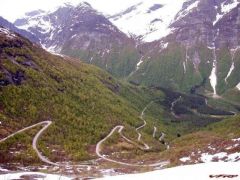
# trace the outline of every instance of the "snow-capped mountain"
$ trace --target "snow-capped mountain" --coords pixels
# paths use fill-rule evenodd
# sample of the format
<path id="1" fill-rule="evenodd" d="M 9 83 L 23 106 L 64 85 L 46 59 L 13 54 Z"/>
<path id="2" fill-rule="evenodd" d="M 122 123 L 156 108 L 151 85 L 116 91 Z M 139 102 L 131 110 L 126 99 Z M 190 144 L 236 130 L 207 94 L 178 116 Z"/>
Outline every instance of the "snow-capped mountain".
<path id="1" fill-rule="evenodd" d="M 142 44 L 139 48 L 144 52 L 142 57 L 139 61 L 140 65 L 136 63 L 136 70 L 131 75 L 130 80 L 135 83 L 149 85 L 161 86 L 171 88 L 187 91 L 195 92 L 196 88 L 205 86 L 209 91 L 214 93 L 214 95 L 221 94 L 230 88 L 235 88 L 240 81 L 239 67 L 239 57 L 240 33 L 239 28 L 240 24 L 239 17 L 240 0 L 219 0 L 221 1 L 207 0 L 202 1 L 194 0 L 190 0 L 183 3 L 183 8 L 179 11 L 170 25 L 171 33 L 161 39 L 154 42 Z"/>
<path id="2" fill-rule="evenodd" d="M 25 18 L 15 20 L 15 25 L 20 28 L 27 30 L 36 34 L 40 37 L 42 45 L 51 51 L 60 52 L 63 46 L 66 41 L 71 40 L 75 38 L 80 38 L 76 36 L 84 36 L 83 32 L 98 32 L 103 34 L 105 33 L 109 35 L 114 33 L 118 33 L 124 36 L 124 35 L 120 33 L 116 27 L 115 27 L 106 19 L 99 13 L 95 10 L 87 3 L 81 3 L 77 6 L 73 6 L 73 5 L 69 3 L 65 3 L 64 5 L 59 7 L 55 10 L 50 12 L 46 12 L 41 10 L 34 11 L 26 14 Z"/>
<path id="3" fill-rule="evenodd" d="M 210 15 L 208 11 L 205 16 L 210 16 L 212 22 L 215 26 L 225 15 L 229 13 L 239 4 L 239 0 L 225 0 L 213 1 L 187 0 L 170 1 L 166 0 L 150 0 L 146 1 L 140 1 L 136 4 L 121 12 L 109 17 L 110 21 L 116 25 L 120 30 L 129 35 L 134 35 L 138 37 L 145 42 L 151 42 L 165 37 L 170 34 L 175 30 L 175 26 L 176 22 L 180 21 L 186 17 L 193 12 L 200 11 L 203 3 L 207 1 L 210 6 L 208 7 L 212 9 Z"/>
<path id="4" fill-rule="evenodd" d="M 39 39 L 36 36 L 29 32 L 25 30 L 20 29 L 16 27 L 11 23 L 2 17 L 0 17 L 0 26 L 1 26 L 10 30 L 19 34 L 35 43 L 39 43 Z"/>
<path id="5" fill-rule="evenodd" d="M 45 12 L 40 10 L 29 13 L 24 18 L 16 20 L 15 25 L 20 28 L 27 30 L 37 35 L 41 39 L 41 43 L 47 50 L 79 58 L 91 63 L 95 64 L 117 75 L 124 73 L 120 76 L 125 76 L 132 71 L 138 58 L 136 52 L 134 40 L 130 38 L 122 32 L 105 17 L 91 6 L 89 3 L 84 2 L 77 5 L 67 4 L 57 8 L 53 11 L 49 12 Z M 130 62 L 128 66 L 123 65 L 131 58 L 127 56 L 131 56 L 132 61 Z M 117 70 L 122 67 L 121 71 Z"/>
<path id="6" fill-rule="evenodd" d="M 120 29 L 127 34 L 132 35 L 132 34 L 141 38 L 143 41 L 148 42 L 154 41 L 166 36 L 171 33 L 172 30 L 170 26 L 174 21 L 177 14 L 182 8 L 183 5 L 186 0 L 179 0 L 174 2 L 167 0 L 148 0 L 146 1 L 142 1 L 130 7 L 124 11 L 109 17 L 112 23 L 113 23 Z M 191 7 L 187 10 L 190 11 L 195 6 Z"/>
<path id="7" fill-rule="evenodd" d="M 118 77 L 126 78 L 133 83 L 166 87 L 186 91 L 194 92 L 204 85 L 206 89 L 216 95 L 224 92 L 230 88 L 235 88 L 240 81 L 239 52 L 240 41 L 239 20 L 239 8 L 240 0 L 179 0 L 172 2 L 165 0 L 150 0 L 146 1 L 140 0 L 125 10 L 110 16 L 105 16 L 106 12 L 100 12 L 95 9 L 88 3 L 81 3 L 78 5 L 66 4 L 50 12 L 45 12 L 40 10 L 29 13 L 23 19 L 19 19 L 14 23 L 17 27 L 25 29 L 36 35 L 41 41 L 42 45 L 50 51 L 52 51 L 79 58 L 99 66 Z M 223 55 L 223 50 L 227 51 Z"/>

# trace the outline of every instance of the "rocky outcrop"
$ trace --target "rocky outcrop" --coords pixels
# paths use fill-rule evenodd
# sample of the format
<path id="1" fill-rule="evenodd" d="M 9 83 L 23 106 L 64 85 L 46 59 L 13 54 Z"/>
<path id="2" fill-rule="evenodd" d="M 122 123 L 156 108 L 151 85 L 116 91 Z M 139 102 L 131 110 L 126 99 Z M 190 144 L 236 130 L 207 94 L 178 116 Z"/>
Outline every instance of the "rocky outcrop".
<path id="1" fill-rule="evenodd" d="M 240 24 L 238 13 L 240 5 L 240 1 L 239 3 L 238 0 L 219 0 L 221 1 L 207 0 L 201 1 L 196 0 L 184 3 L 187 9 L 192 4 L 197 4 L 192 10 L 187 12 L 187 14 L 183 14 L 183 9 L 178 15 L 175 22 L 171 26 L 174 30 L 173 34 L 171 35 L 172 39 L 186 46 L 194 46 L 197 44 L 202 43 L 206 44 L 211 47 L 214 42 L 216 48 L 221 48 L 226 46 L 230 48 L 236 48 L 239 44 L 239 32 L 238 28 Z"/>

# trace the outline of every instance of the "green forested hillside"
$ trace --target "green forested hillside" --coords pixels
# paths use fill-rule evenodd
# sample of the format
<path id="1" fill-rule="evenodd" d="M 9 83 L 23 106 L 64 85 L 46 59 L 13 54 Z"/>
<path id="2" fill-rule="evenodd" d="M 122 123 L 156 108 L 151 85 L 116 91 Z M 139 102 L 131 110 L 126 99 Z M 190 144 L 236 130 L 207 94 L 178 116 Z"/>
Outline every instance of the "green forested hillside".
<path id="1" fill-rule="evenodd" d="M 26 40 L 19 37 L 11 38 L 1 35 L 0 40 L 1 51 L 0 52 L 0 70 L 1 74 L 0 81 L 0 137 L 4 137 L 12 132 L 35 123 L 47 120 L 53 121 L 53 125 L 48 129 L 42 139 L 40 146 L 47 156 L 51 155 L 51 151 L 45 148 L 50 146 L 65 151 L 68 155 L 70 159 L 81 160 L 90 158 L 87 150 L 90 145 L 94 145 L 109 132 L 112 127 L 119 124 L 125 125 L 127 129 L 132 129 L 140 123 L 139 115 L 142 107 L 151 100 L 151 95 L 148 97 L 139 97 L 139 101 L 144 100 L 139 106 L 135 105 L 127 100 L 127 96 L 132 96 L 126 92 L 130 89 L 114 79 L 112 76 L 93 66 L 85 64 L 77 60 L 52 55 L 37 47 Z"/>
<path id="2" fill-rule="evenodd" d="M 122 135 L 130 139 L 134 143 L 124 140 L 120 133 L 115 133 L 103 143 L 101 151 L 104 155 L 120 161 L 131 163 L 143 162 L 147 164 L 161 161 L 170 160 L 171 165 L 179 164 L 179 159 L 184 152 L 189 152 L 196 147 L 202 147 L 215 138 L 223 138 L 218 134 L 224 131 L 229 132 L 238 124 L 239 118 L 227 120 L 226 126 L 221 123 L 209 127 L 209 124 L 217 123 L 223 119 L 233 116 L 235 112 L 239 112 L 239 105 L 231 101 L 235 92 L 230 91 L 225 94 L 226 99 L 216 100 L 201 95 L 178 92 L 165 88 L 155 86 L 149 87 L 132 85 L 125 81 L 119 81 L 106 72 L 94 66 L 83 63 L 77 59 L 53 55 L 18 35 L 0 33 L 0 140 L 5 137 L 19 130 L 39 122 L 48 121 L 53 122 L 41 135 L 37 143 L 39 151 L 52 162 L 66 162 L 77 163 L 84 160 L 97 159 L 96 148 L 97 143 L 108 135 L 115 126 L 123 126 Z M 16 163 L 23 166 L 43 164 L 32 147 L 32 139 L 42 128 L 43 124 L 16 135 L 1 143 L 0 150 L 0 165 L 11 167 L 13 170 L 17 169 Z M 166 55 L 170 60 L 175 61 L 172 57 L 180 58 L 181 52 L 174 55 Z M 235 130 L 230 138 L 235 137 L 239 134 Z M 145 144 L 149 145 L 149 149 L 140 149 Z M 105 164 L 108 168 L 114 166 L 111 164 Z M 141 132 L 141 140 L 137 140 Z M 200 144 L 193 144 L 194 140 Z M 131 169 L 132 173 L 137 169 Z M 149 170 L 145 167 L 144 171 Z"/>

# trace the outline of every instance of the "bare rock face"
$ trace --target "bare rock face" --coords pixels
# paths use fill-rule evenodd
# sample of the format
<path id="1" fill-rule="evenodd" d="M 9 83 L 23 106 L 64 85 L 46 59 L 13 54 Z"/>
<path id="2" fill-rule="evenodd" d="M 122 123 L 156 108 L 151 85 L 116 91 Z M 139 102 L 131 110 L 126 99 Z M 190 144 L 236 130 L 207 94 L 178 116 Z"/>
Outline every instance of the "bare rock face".
<path id="1" fill-rule="evenodd" d="M 240 34 L 240 1 L 236 0 L 221 0 L 217 1 L 213 0 L 189 0 L 184 3 L 182 9 L 177 14 L 170 26 L 171 32 L 168 36 L 154 42 L 142 44 L 140 47 L 143 53 L 143 61 L 138 71 L 135 72 L 130 79 L 133 83 L 167 87 L 189 92 L 193 88 L 199 85 L 210 93 L 222 94 L 227 90 L 235 87 L 240 81 L 239 67 L 240 61 L 239 57 L 240 47 L 239 40 Z"/>
<path id="2" fill-rule="evenodd" d="M 227 15 L 222 17 L 222 19 L 217 22 L 215 26 L 216 31 L 217 30 L 219 29 L 219 35 L 217 38 L 217 44 L 220 44 L 217 46 L 222 47 L 220 46 L 224 45 L 228 46 L 230 49 L 234 49 L 240 45 L 240 28 L 239 30 L 240 24 L 240 4 L 238 4 L 238 6 L 231 11 Z"/>
<path id="3" fill-rule="evenodd" d="M 206 44 L 211 47 L 214 42 L 217 48 L 221 48 L 226 46 L 230 48 L 236 48 L 239 44 L 239 27 L 240 23 L 239 18 L 239 9 L 240 5 L 237 0 L 226 0 L 228 1 L 221 0 L 217 1 L 213 0 L 206 0 L 200 1 L 195 0 L 184 3 L 183 10 L 185 5 L 186 8 L 188 8 L 190 4 L 196 4 L 196 7 L 190 11 L 185 16 L 181 17 L 181 12 L 179 12 L 175 22 L 170 26 L 174 29 L 174 33 L 172 35 L 174 40 L 188 46 L 193 46 L 198 43 L 202 43 Z"/>

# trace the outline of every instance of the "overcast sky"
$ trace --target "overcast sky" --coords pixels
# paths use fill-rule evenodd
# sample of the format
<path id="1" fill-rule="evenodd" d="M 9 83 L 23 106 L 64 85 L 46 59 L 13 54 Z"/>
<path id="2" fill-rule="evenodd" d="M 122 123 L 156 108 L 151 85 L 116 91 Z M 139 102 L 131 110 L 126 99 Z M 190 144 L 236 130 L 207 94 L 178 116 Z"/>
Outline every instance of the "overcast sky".
<path id="1" fill-rule="evenodd" d="M 12 22 L 16 19 L 23 16 L 25 13 L 37 9 L 50 10 L 58 6 L 59 6 L 65 2 L 69 2 L 69 1 L 75 4 L 79 3 L 83 1 L 89 2 L 94 8 L 106 14 L 112 14 L 120 11 L 142 0 L 118 0 L 120 1 L 112 0 L 0 0 L 0 16 L 1 16 L 8 20 Z"/>

